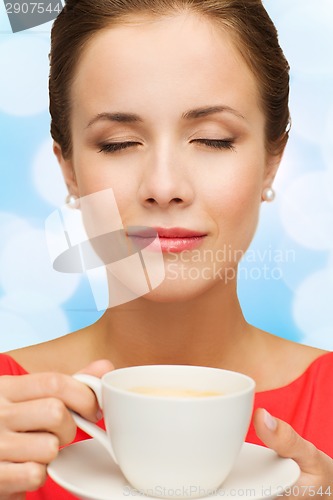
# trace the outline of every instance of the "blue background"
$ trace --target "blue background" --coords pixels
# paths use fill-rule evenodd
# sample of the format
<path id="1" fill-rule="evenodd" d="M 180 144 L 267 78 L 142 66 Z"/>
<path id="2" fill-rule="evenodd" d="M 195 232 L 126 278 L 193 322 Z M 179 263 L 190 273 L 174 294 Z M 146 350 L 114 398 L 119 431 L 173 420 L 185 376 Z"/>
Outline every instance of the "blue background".
<path id="1" fill-rule="evenodd" d="M 263 204 L 258 231 L 248 254 L 240 265 L 239 293 L 246 319 L 259 327 L 286 338 L 328 349 L 333 349 L 333 59 L 333 5 L 331 0 L 265 0 L 264 4 L 277 26 L 281 44 L 291 65 L 291 111 L 293 122 L 291 138 L 275 183 L 277 198 L 273 205 Z M 51 212 L 64 203 L 66 192 L 58 167 L 52 153 L 49 132 L 48 97 L 47 90 L 50 23 L 13 35 L 2 1 L 0 3 L 0 285 L 0 350 L 3 351 L 55 338 L 92 323 L 102 314 L 96 310 L 89 284 L 84 276 L 59 274 L 52 270 L 45 242 L 44 221 Z"/>

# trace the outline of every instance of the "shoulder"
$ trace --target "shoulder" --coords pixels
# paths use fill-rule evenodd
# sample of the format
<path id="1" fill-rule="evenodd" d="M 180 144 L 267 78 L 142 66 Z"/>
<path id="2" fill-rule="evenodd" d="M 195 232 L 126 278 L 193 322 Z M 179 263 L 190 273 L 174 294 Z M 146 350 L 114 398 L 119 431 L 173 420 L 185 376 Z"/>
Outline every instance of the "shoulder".
<path id="1" fill-rule="evenodd" d="M 284 366 L 292 375 L 291 380 L 303 375 L 307 370 L 311 368 L 314 363 L 321 363 L 323 359 L 326 359 L 326 355 L 330 354 L 329 351 L 283 339 L 279 344 L 278 355 L 281 366 Z M 327 357 L 332 359 L 333 359 L 329 356 Z"/>
<path id="2" fill-rule="evenodd" d="M 305 345 L 262 332 L 265 346 L 266 359 L 270 361 L 264 364 L 264 371 L 266 383 L 263 384 L 259 390 L 265 391 L 289 385 L 310 370 L 311 373 L 317 370 L 322 369 L 321 365 L 333 370 L 333 354 L 329 353 L 328 351 Z"/>
<path id="3" fill-rule="evenodd" d="M 14 350 L 7 353 L 11 358 L 28 372 L 33 373 L 49 371 L 58 372 L 68 374 L 72 374 L 79 370 L 90 362 L 86 335 L 84 334 L 86 329 L 83 329 L 47 342 L 42 343 Z"/>

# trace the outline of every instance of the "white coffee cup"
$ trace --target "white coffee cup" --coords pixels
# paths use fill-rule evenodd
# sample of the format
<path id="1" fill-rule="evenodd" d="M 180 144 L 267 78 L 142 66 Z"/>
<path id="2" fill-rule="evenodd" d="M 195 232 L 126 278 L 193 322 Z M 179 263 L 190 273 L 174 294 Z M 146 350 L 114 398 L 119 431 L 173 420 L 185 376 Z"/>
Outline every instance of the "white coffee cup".
<path id="1" fill-rule="evenodd" d="M 252 413 L 255 384 L 252 379 L 240 373 L 210 367 L 168 365 L 150 365 L 117 369 L 104 375 L 101 379 L 88 375 L 78 374 L 74 377 L 89 386 L 95 393 L 99 404 L 103 411 L 107 433 L 75 413 L 74 418 L 78 426 L 105 446 L 130 484 L 142 494 L 160 497 L 194 498 L 205 496 L 218 489 L 230 472 L 236 460 L 247 432 Z M 133 392 L 134 388 L 144 388 L 148 393 Z M 190 391 L 204 391 L 204 395 L 193 395 Z M 207 395 L 212 392 L 220 395 Z"/>

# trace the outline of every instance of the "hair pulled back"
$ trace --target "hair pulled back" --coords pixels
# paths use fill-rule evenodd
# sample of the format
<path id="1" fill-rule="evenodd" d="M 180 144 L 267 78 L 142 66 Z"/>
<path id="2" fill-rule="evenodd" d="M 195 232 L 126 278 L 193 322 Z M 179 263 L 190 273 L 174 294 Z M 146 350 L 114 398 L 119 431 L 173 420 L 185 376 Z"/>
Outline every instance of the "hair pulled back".
<path id="1" fill-rule="evenodd" d="M 85 46 L 96 33 L 103 29 L 122 24 L 137 15 L 146 15 L 158 17 L 180 12 L 189 11 L 205 17 L 226 29 L 233 38 L 244 59 L 252 71 L 257 81 L 261 100 L 261 105 L 266 118 L 266 149 L 273 154 L 281 154 L 287 142 L 290 121 L 289 108 L 289 65 L 279 44 L 276 29 L 260 0 L 67 0 L 65 6 L 54 23 L 51 34 L 49 93 L 50 97 L 51 133 L 53 138 L 61 147 L 64 158 L 71 156 L 72 148 L 70 127 L 71 99 L 70 91 L 78 62 Z"/>

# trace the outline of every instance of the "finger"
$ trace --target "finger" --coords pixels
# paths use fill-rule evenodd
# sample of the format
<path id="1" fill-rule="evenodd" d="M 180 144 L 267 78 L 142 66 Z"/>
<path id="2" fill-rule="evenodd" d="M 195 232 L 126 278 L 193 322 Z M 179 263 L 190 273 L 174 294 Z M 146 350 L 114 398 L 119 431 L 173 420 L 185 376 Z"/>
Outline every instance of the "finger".
<path id="1" fill-rule="evenodd" d="M 59 450 L 59 441 L 57 437 L 50 433 L 35 433 L 37 432 L 21 433 L 9 432 L 2 435 L 0 443 L 0 461 L 5 462 L 21 463 L 28 462 L 36 462 L 42 464 L 48 464 L 57 457 Z"/>
<path id="2" fill-rule="evenodd" d="M 81 370 L 76 373 L 83 374 L 87 374 L 92 375 L 96 377 L 101 377 L 106 373 L 110 371 L 114 370 L 114 365 L 108 360 L 97 360 L 87 366 Z M 97 420 L 101 419 L 103 414 L 101 410 L 97 410 Z M 95 394 L 94 395 L 96 398 Z"/>
<path id="3" fill-rule="evenodd" d="M 76 426 L 70 413 L 64 403 L 58 399 L 54 398 L 43 399 L 20 403 L 8 403 L 0 407 L 1 418 L 0 419 L 2 428 L 6 430 L 19 432 L 38 431 L 44 431 L 52 433 L 57 437 L 60 445 L 68 444 L 75 438 L 76 432 Z"/>
<path id="4" fill-rule="evenodd" d="M 96 421 L 98 408 L 96 399 L 92 391 L 86 386 L 70 376 L 58 373 L 39 373 L 19 376 L 4 376 L 0 377 L 0 393 L 7 401 L 16 402 L 20 402 L 52 397 L 61 400 L 65 405 L 89 420 Z"/>
<path id="5" fill-rule="evenodd" d="M 26 498 L 26 493 L 13 493 L 15 494 L 6 495 L 2 496 L 1 494 L 0 499 L 1 500 L 25 500 Z"/>
<path id="6" fill-rule="evenodd" d="M 254 424 L 257 435 L 262 440 L 265 445 L 274 450 L 281 456 L 294 459 L 298 463 L 303 473 L 318 474 L 323 474 L 323 467 L 329 467 L 329 457 L 320 451 L 310 442 L 302 438 L 290 425 L 283 421 L 273 417 L 264 409 L 258 409 L 254 415 Z"/>
<path id="7" fill-rule="evenodd" d="M 44 465 L 32 462 L 27 462 L 23 464 L 8 464 L 4 463 L 0 464 L 0 486 L 2 495 L 9 495 L 29 491 L 33 491 L 41 487 L 44 483 L 46 479 L 46 466 Z"/>
<path id="8" fill-rule="evenodd" d="M 103 359 L 105 360 L 98 360 L 93 362 L 81 370 L 76 373 L 82 373 L 92 375 L 97 377 L 101 377 L 106 373 L 110 371 L 114 370 L 114 366 L 109 360 Z"/>

